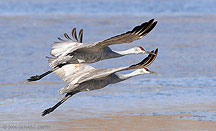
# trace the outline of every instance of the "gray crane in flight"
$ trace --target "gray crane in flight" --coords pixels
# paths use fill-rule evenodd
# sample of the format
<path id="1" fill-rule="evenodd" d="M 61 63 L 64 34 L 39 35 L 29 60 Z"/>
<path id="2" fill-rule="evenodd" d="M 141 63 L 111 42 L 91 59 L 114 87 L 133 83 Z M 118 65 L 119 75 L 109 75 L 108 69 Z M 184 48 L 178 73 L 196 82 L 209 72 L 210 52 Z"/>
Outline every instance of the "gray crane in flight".
<path id="1" fill-rule="evenodd" d="M 79 37 L 77 39 L 76 31 L 75 27 L 72 31 L 72 36 L 74 40 L 69 37 L 70 36 L 65 33 L 64 35 L 67 40 L 64 40 L 60 38 L 57 38 L 62 42 L 56 42 L 51 46 L 52 48 L 50 53 L 54 58 L 49 57 L 49 65 L 52 69 L 40 75 L 31 76 L 28 80 L 29 82 L 32 81 L 36 81 L 41 79 L 42 78 L 67 64 L 87 64 L 96 62 L 101 60 L 120 57 L 131 54 L 150 54 L 150 52 L 146 51 L 141 47 L 136 47 L 123 51 L 114 51 L 112 50 L 108 47 L 109 45 L 125 43 L 130 43 L 134 41 L 142 38 L 146 35 L 154 28 L 157 23 L 158 22 L 153 20 L 155 19 L 151 19 L 151 20 L 135 27 L 132 30 L 122 34 L 109 38 L 105 40 L 92 43 L 82 43 L 83 34 L 83 30 L 81 29 L 79 33 Z"/>

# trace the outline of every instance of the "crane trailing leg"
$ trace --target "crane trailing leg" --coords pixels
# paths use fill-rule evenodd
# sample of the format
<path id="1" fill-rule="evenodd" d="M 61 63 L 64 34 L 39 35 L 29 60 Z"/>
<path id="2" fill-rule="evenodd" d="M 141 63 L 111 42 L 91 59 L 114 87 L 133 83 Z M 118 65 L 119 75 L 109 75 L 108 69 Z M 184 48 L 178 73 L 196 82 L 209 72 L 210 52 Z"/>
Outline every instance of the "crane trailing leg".
<path id="1" fill-rule="evenodd" d="M 51 70 L 48 71 L 40 75 L 31 76 L 29 79 L 27 79 L 28 82 L 35 81 L 39 80 L 44 77 L 58 69 L 67 64 L 68 63 L 66 63 L 58 65 Z"/>
<path id="2" fill-rule="evenodd" d="M 52 112 L 59 106 L 72 96 L 75 94 L 81 92 L 79 91 L 74 91 L 69 93 L 68 93 L 64 96 L 62 100 L 57 103 L 57 104 L 52 107 L 47 109 L 42 112 L 42 116 L 44 116 Z"/>
<path id="3" fill-rule="evenodd" d="M 40 79 L 53 72 L 53 70 L 50 70 L 40 75 L 31 76 L 28 80 L 28 82 L 40 80 Z"/>

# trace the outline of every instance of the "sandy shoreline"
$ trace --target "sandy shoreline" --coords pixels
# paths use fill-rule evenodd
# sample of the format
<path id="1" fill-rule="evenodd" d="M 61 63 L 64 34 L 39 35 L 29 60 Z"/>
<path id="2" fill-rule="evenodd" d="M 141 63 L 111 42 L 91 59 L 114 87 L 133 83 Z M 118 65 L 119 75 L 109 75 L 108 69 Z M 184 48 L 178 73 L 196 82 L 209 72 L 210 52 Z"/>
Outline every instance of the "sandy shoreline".
<path id="1" fill-rule="evenodd" d="M 149 131 L 180 131 L 197 130 L 195 131 L 202 130 L 214 131 L 216 128 L 216 122 L 208 121 L 202 121 L 188 120 L 176 119 L 176 117 L 179 117 L 190 116 L 190 114 L 183 114 L 181 115 L 170 115 L 148 116 L 133 116 L 129 115 L 119 116 L 111 116 L 95 118 L 70 119 L 66 121 L 58 121 L 48 122 L 51 126 L 50 125 L 50 129 L 54 129 L 77 130 L 93 130 L 97 131 L 101 130 L 110 131 L 117 131 L 121 130 L 128 131 L 144 131 L 142 130 Z M 62 125 L 59 128 L 58 125 Z"/>
<path id="2" fill-rule="evenodd" d="M 96 131 L 141 131 L 195 131 L 214 131 L 216 128 L 216 122 L 212 121 L 204 121 L 190 120 L 178 119 L 183 117 L 192 116 L 191 114 L 169 115 L 155 115 L 151 116 L 141 115 L 114 115 L 98 117 L 88 118 L 81 118 L 75 119 L 67 117 L 63 117 L 59 115 L 55 115 L 53 120 L 45 120 L 46 118 L 45 117 L 40 120 L 31 120 L 28 122 L 16 121 L 9 123 L 2 123 L 0 124 L 1 128 L 0 129 L 4 129 L 10 130 L 14 129 L 19 130 L 28 129 L 35 130 L 33 129 L 46 130 L 64 130 L 83 131 L 83 130 L 87 131 L 91 130 Z"/>
<path id="3" fill-rule="evenodd" d="M 35 130 L 33 129 L 42 130 L 62 130 L 83 131 L 83 130 L 87 131 L 91 130 L 96 131 L 148 131 L 214 131 L 216 128 L 216 122 L 210 121 L 201 121 L 191 120 L 177 119 L 182 117 L 193 116 L 190 114 L 182 114 L 178 115 L 157 115 L 153 116 L 137 115 L 117 115 L 100 117 L 88 118 L 82 118 L 76 119 L 65 117 L 65 118 L 57 116 L 56 114 L 55 119 L 51 120 L 42 120 L 47 118 L 41 118 L 41 120 L 35 120 L 27 122 L 18 121 L 16 122 L 0 124 L 0 130 L 15 130 L 13 129 L 20 130 L 26 129 Z"/>

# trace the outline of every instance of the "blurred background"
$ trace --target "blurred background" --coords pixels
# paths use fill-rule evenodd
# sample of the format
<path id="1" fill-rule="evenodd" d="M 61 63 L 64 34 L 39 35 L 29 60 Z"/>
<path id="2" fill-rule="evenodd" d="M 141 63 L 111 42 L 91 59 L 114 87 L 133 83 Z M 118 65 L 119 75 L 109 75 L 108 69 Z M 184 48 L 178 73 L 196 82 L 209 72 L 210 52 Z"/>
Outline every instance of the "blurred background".
<path id="1" fill-rule="evenodd" d="M 2 124 L 33 123 L 49 123 L 53 128 L 60 129 L 64 129 L 68 127 L 67 125 L 53 125 L 53 121 L 57 123 L 68 120 L 64 118 L 80 118 L 99 117 L 117 115 L 149 115 L 180 114 L 193 114 L 189 117 L 180 117 L 177 119 L 182 119 L 204 121 L 216 121 L 215 117 L 216 91 L 216 58 L 215 46 L 216 34 L 216 0 L 210 0 L 135 0 L 60 0 L 11 0 L 3 1 L 0 1 L 0 105 L 0 127 Z M 162 76 L 148 75 L 142 75 L 114 85 L 110 85 L 103 89 L 94 91 L 81 93 L 75 96 L 66 102 L 54 112 L 44 118 L 41 118 L 41 112 L 45 109 L 52 106 L 62 98 L 56 91 L 66 84 L 53 73 L 37 82 L 28 83 L 26 81 L 30 76 L 40 74 L 50 69 L 45 56 L 49 56 L 50 46 L 53 42 L 58 41 L 56 37 L 63 37 L 64 32 L 70 34 L 73 28 L 84 29 L 84 42 L 93 42 L 106 39 L 115 35 L 123 33 L 142 23 L 154 18 L 158 22 L 157 26 L 146 36 L 140 40 L 130 43 L 111 46 L 113 50 L 124 50 L 136 46 L 140 46 L 150 51 L 159 47 L 159 55 L 149 69 L 162 74 Z M 147 55 L 131 55 L 120 58 L 104 60 L 91 65 L 98 68 L 110 68 L 130 65 L 138 62 L 143 59 Z M 74 126 L 79 129 L 79 124 Z"/>

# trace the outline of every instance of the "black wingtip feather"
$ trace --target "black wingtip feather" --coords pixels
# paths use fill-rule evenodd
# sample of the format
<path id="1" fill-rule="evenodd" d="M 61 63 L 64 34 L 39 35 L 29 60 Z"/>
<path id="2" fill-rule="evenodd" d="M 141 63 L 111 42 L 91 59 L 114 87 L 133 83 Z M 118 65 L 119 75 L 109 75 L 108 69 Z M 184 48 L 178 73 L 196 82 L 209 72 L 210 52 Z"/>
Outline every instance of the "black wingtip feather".
<path id="1" fill-rule="evenodd" d="M 66 41 L 61 38 L 59 36 L 57 39 L 64 42 Z"/>
<path id="2" fill-rule="evenodd" d="M 154 50 L 150 52 L 153 54 L 149 54 L 147 57 L 137 64 L 131 66 L 128 68 L 133 68 L 131 69 L 135 68 L 133 69 L 139 68 L 143 68 L 149 66 L 151 63 L 152 65 L 152 63 L 155 59 L 157 57 L 158 51 L 158 47 L 154 52 Z"/>
<path id="3" fill-rule="evenodd" d="M 82 43 L 83 37 L 83 29 L 81 29 L 79 33 L 79 38 L 78 38 L 80 43 Z"/>
<path id="4" fill-rule="evenodd" d="M 67 33 L 64 33 L 65 38 L 69 40 L 72 40 Z"/>
<path id="5" fill-rule="evenodd" d="M 151 26 L 150 28 L 149 28 L 141 34 L 141 36 L 146 35 L 148 33 L 156 26 L 157 22 L 156 20 Z"/>
<path id="6" fill-rule="evenodd" d="M 78 41 L 76 33 L 76 28 L 73 28 L 72 32 L 72 36 L 74 39 L 74 40 Z"/>
<path id="7" fill-rule="evenodd" d="M 153 19 L 152 19 L 147 22 L 150 23 L 151 23 L 155 20 Z"/>
<path id="8" fill-rule="evenodd" d="M 148 33 L 154 28 L 157 23 L 157 21 L 154 22 L 154 19 L 153 19 L 149 20 L 149 21 L 144 23 L 140 25 L 135 27 L 131 32 L 132 33 L 136 34 L 135 33 L 137 34 L 138 32 L 139 36 L 142 36 Z"/>
<path id="9" fill-rule="evenodd" d="M 137 26 L 134 28 L 132 29 L 134 30 L 130 31 L 135 33 L 140 31 L 141 30 L 146 28 L 148 24 L 147 22 L 146 22 L 142 24 L 138 26 Z"/>
<path id="10" fill-rule="evenodd" d="M 156 58 L 158 53 L 158 48 L 157 48 L 154 53 L 155 54 L 151 59 L 145 66 L 147 67 L 147 66 L 151 65 Z"/>

